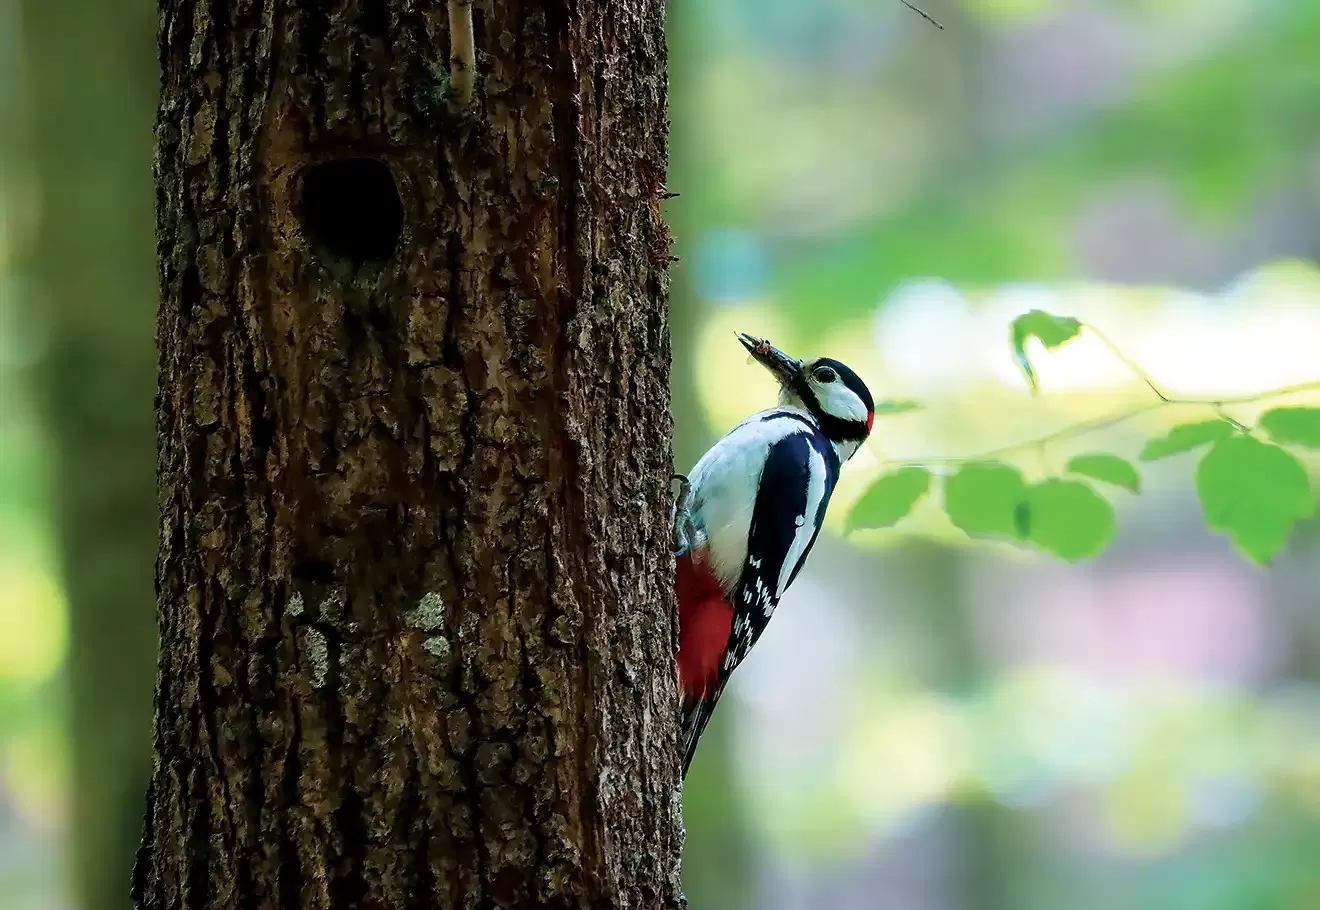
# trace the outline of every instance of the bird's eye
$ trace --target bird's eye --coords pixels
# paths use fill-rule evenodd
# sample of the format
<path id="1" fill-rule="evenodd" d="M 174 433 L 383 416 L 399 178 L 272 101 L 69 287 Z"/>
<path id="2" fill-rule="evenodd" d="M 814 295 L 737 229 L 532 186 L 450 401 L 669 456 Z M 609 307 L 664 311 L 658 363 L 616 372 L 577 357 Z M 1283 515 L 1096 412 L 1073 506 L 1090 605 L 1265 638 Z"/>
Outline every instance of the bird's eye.
<path id="1" fill-rule="evenodd" d="M 813 371 L 813 377 L 817 382 L 824 383 L 829 383 L 833 382 L 838 378 L 836 373 L 831 367 L 823 366 Z"/>

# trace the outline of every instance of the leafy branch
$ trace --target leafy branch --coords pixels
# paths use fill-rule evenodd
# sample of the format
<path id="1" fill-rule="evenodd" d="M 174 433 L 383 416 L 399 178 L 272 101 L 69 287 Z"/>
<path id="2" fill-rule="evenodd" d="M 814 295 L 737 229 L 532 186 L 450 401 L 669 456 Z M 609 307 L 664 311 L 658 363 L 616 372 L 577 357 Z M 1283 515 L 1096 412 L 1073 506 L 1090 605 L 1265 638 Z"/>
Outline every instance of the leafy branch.
<path id="1" fill-rule="evenodd" d="M 1250 395 L 1216 398 L 1185 398 L 1161 396 L 1159 400 L 1130 408 L 1104 417 L 1078 422 L 1030 440 L 1010 444 L 974 455 L 953 457 L 937 456 L 904 459 L 896 464 L 903 466 L 933 467 L 996 459 L 1020 451 L 1046 448 L 1052 444 L 1111 428 L 1135 418 L 1169 407 L 1204 407 L 1220 412 L 1227 407 L 1254 404 L 1307 392 L 1320 392 L 1320 380 L 1286 386 Z M 1248 429 L 1228 415 L 1220 413 L 1220 419 L 1244 431 Z M 904 410 L 916 410 L 915 406 Z"/>
<path id="2" fill-rule="evenodd" d="M 1306 382 L 1255 394 L 1209 399 L 1170 397 L 1139 364 L 1129 358 L 1099 330 L 1076 319 L 1033 310 L 1013 321 L 1011 336 L 1012 350 L 1035 395 L 1039 389 L 1038 377 L 1025 348 L 1033 338 L 1051 351 L 1090 331 L 1151 390 L 1156 400 L 1101 418 L 1080 422 L 1033 439 L 969 456 L 903 460 L 870 487 L 847 517 L 847 531 L 891 527 L 906 517 L 930 491 L 934 473 L 941 473 L 945 511 L 954 525 L 973 537 L 1025 542 L 1071 562 L 1094 557 L 1109 545 L 1117 529 L 1113 505 L 1088 480 L 1140 493 L 1141 474 L 1129 460 L 1103 451 L 1072 456 L 1061 475 L 1028 485 L 1020 470 L 1002 459 L 1026 449 L 1044 450 L 1050 445 L 1099 431 L 1170 406 L 1196 406 L 1213 410 L 1214 418 L 1176 425 L 1164 436 L 1149 440 L 1138 457 L 1146 463 L 1210 446 L 1196 467 L 1195 482 L 1208 527 L 1231 537 L 1238 548 L 1256 563 L 1267 566 L 1283 548 L 1296 521 L 1314 515 L 1317 507 L 1305 467 L 1284 446 L 1320 449 L 1320 408 L 1278 407 L 1264 413 L 1252 428 L 1225 412 L 1229 406 L 1256 404 L 1304 392 L 1320 391 L 1320 381 Z"/>

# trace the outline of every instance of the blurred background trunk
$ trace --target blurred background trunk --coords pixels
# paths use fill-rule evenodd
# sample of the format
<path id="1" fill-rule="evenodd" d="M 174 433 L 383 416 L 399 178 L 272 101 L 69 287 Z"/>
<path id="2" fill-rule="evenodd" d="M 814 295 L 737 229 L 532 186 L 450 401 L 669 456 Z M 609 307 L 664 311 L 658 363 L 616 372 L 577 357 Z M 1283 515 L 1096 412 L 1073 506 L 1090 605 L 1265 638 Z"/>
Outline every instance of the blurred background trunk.
<path id="1" fill-rule="evenodd" d="M 57 463 L 52 474 L 70 618 L 70 650 L 67 663 L 74 741 L 70 863 L 75 897 L 86 910 L 127 909 L 132 859 L 141 831 L 144 789 L 150 773 L 150 713 L 156 634 L 152 573 L 155 550 L 155 492 L 153 431 L 155 274 L 153 269 L 150 147 L 157 86 L 152 37 L 155 9 L 149 0 L 19 0 L 29 173 L 35 176 L 34 229 L 18 263 L 31 323 L 48 331 L 49 346 L 39 368 L 39 387 Z"/>

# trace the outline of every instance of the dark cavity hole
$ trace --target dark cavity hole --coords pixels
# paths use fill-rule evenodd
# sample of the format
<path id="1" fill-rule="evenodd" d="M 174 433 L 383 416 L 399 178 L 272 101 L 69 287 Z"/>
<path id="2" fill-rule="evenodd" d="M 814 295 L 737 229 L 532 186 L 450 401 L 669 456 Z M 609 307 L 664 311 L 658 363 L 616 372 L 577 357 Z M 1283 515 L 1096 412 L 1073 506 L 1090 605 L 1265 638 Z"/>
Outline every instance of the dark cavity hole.
<path id="1" fill-rule="evenodd" d="M 383 162 L 370 158 L 343 158 L 317 164 L 305 174 L 302 191 L 302 214 L 304 230 L 312 243 L 332 255 L 359 264 L 387 261 L 393 254 L 403 227 L 403 206 L 391 171 Z"/>

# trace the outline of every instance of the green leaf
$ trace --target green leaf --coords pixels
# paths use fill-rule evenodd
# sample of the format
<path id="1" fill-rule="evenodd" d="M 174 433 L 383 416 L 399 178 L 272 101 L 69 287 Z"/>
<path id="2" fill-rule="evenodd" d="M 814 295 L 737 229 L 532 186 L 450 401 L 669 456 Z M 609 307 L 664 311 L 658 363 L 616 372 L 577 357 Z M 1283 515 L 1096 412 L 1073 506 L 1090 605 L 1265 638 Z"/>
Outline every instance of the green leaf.
<path id="1" fill-rule="evenodd" d="M 1121 457 L 1107 453 L 1090 453 L 1075 456 L 1068 461 L 1066 468 L 1068 473 L 1080 475 L 1122 487 L 1134 493 L 1140 493 L 1141 479 L 1136 467 Z"/>
<path id="2" fill-rule="evenodd" d="M 945 509 L 952 523 L 970 536 L 997 536 L 1018 537 L 1014 519 L 1014 511 L 1025 489 L 1025 484 L 1017 468 L 1000 462 L 974 462 L 966 465 L 944 481 L 944 495 Z"/>
<path id="3" fill-rule="evenodd" d="M 884 400 L 876 403 L 874 413 L 878 416 L 893 415 L 905 413 L 921 409 L 922 405 L 918 402 L 910 400 Z"/>
<path id="4" fill-rule="evenodd" d="M 1311 448 L 1320 448 L 1320 408 L 1288 407 L 1272 409 L 1261 416 L 1260 425 L 1274 441 L 1283 444 L 1293 444 Z"/>
<path id="5" fill-rule="evenodd" d="M 851 511 L 846 522 L 846 530 L 883 528 L 892 526 L 909 514 L 920 499 L 928 492 L 930 484 L 930 472 L 924 468 L 906 467 L 882 476 L 868 489 Z"/>
<path id="6" fill-rule="evenodd" d="M 1012 324 L 1012 343 L 1015 356 L 1029 383 L 1033 392 L 1039 391 L 1037 377 L 1024 348 L 1032 337 L 1039 339 L 1046 348 L 1052 350 L 1076 337 L 1082 329 L 1082 323 L 1075 318 L 1058 316 L 1036 309 L 1018 317 Z"/>
<path id="7" fill-rule="evenodd" d="M 1206 444 L 1219 441 L 1233 434 L 1235 429 L 1231 423 L 1219 418 L 1194 423 L 1179 425 L 1172 428 L 1166 436 L 1149 440 L 1139 455 L 1140 460 L 1146 461 L 1158 460 L 1192 450 Z"/>
<path id="8" fill-rule="evenodd" d="M 1240 550 L 1259 565 L 1267 565 L 1284 548 L 1294 521 L 1314 515 L 1316 508 L 1307 473 L 1299 461 L 1282 448 L 1245 435 L 1236 435 L 1217 442 L 1197 466 L 1195 480 L 1207 523 L 1211 529 L 1229 535 Z"/>
<path id="9" fill-rule="evenodd" d="M 1112 539 L 1116 531 L 1116 519 L 1113 507 L 1105 498 L 1088 485 L 1079 481 L 1052 479 L 1029 487 L 1024 496 L 1019 518 L 1028 541 L 1065 560 L 1075 562 L 1098 555 Z"/>

